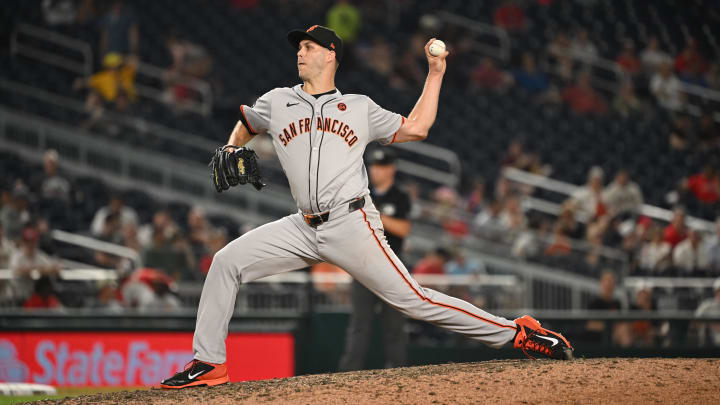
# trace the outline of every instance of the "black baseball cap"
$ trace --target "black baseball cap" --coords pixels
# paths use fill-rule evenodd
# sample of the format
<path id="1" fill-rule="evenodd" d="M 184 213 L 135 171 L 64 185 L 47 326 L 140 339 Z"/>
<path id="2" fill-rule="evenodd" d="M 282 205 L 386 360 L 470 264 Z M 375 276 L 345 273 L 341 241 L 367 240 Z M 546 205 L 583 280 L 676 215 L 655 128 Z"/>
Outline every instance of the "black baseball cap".
<path id="1" fill-rule="evenodd" d="M 315 25 L 304 31 L 297 29 L 289 32 L 287 36 L 289 43 L 297 50 L 300 42 L 305 39 L 310 39 L 315 42 L 328 49 L 335 52 L 335 57 L 338 63 L 341 61 L 343 53 L 343 40 L 337 35 L 335 31 L 326 27 L 318 25 Z"/>
<path id="2" fill-rule="evenodd" d="M 370 165 L 391 165 L 395 164 L 396 160 L 396 156 L 394 152 L 390 149 L 386 148 L 377 148 L 370 153 L 369 160 Z"/>

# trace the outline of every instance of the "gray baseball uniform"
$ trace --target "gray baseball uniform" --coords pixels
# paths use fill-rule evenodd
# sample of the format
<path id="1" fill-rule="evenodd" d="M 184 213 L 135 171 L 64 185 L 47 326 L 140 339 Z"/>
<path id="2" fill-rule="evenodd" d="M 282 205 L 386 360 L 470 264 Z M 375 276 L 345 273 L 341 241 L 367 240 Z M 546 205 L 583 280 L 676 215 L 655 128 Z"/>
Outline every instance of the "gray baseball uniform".
<path id="1" fill-rule="evenodd" d="M 365 95 L 343 95 L 338 90 L 315 97 L 298 85 L 292 88 L 277 88 L 260 97 L 253 107 L 241 106 L 243 123 L 252 135 L 266 133 L 272 137 L 275 149 L 290 184 L 292 194 L 298 206 L 298 212 L 254 229 L 231 242 L 215 255 L 202 291 L 193 345 L 195 359 L 213 363 L 224 363 L 226 359 L 225 340 L 239 285 L 267 276 L 302 268 L 324 261 L 341 267 L 383 300 L 409 317 L 424 320 L 479 340 L 492 347 L 499 348 L 513 339 L 517 325 L 512 321 L 492 315 L 464 301 L 421 286 L 414 280 L 386 242 L 380 216 L 369 197 L 367 173 L 363 161 L 364 148 L 371 140 L 390 145 L 404 120 L 402 116 L 383 109 Z M 308 225 L 302 215 L 328 212 L 327 221 L 315 227 Z M 364 204 L 358 209 L 351 209 L 348 203 L 364 196 Z"/>

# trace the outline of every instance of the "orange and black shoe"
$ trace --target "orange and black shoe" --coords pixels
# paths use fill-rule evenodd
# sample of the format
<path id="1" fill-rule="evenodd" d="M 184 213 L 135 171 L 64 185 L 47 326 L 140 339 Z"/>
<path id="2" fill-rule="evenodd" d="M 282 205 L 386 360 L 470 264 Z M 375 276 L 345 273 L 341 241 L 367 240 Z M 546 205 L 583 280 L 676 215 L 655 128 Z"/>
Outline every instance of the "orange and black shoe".
<path id="1" fill-rule="evenodd" d="M 530 316 L 526 315 L 522 317 L 514 320 L 518 328 L 514 341 L 514 348 L 521 349 L 525 355 L 532 359 L 536 359 L 529 353 L 539 354 L 553 359 L 564 360 L 573 360 L 573 348 L 567 340 L 559 333 L 542 328 L 539 322 Z"/>
<path id="2" fill-rule="evenodd" d="M 164 389 L 179 389 L 191 387 L 208 386 L 213 386 L 223 384 L 229 381 L 226 364 L 216 364 L 204 362 L 197 360 L 193 360 L 186 365 L 184 370 L 161 382 L 160 387 Z"/>

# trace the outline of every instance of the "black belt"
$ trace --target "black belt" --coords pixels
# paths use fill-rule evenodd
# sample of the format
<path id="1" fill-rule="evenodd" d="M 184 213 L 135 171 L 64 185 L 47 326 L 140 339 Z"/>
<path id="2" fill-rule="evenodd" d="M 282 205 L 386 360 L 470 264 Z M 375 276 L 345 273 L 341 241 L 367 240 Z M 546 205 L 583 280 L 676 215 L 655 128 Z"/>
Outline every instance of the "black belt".
<path id="1" fill-rule="evenodd" d="M 328 211 L 318 214 L 303 214 L 303 218 L 308 225 L 314 228 L 329 220 L 329 215 L 330 211 Z M 349 212 L 352 212 L 361 208 L 365 206 L 365 196 L 354 199 L 348 205 Z"/>

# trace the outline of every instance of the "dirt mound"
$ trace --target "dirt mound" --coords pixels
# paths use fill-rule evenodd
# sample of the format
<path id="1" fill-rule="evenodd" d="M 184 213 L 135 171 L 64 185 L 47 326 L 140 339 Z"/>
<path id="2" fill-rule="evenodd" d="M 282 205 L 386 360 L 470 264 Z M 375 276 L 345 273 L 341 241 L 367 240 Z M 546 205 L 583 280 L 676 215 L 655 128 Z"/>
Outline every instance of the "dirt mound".
<path id="1" fill-rule="evenodd" d="M 567 362 L 519 360 L 453 364 L 306 376 L 231 384 L 210 388 L 205 387 L 175 391 L 157 390 L 113 393 L 78 397 L 45 403 L 68 404 L 239 404 L 394 404 L 552 403 L 565 404 L 588 403 L 672 403 L 697 404 L 720 403 L 720 359 L 590 359 Z"/>

